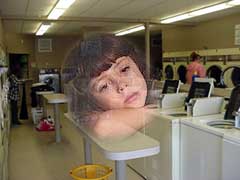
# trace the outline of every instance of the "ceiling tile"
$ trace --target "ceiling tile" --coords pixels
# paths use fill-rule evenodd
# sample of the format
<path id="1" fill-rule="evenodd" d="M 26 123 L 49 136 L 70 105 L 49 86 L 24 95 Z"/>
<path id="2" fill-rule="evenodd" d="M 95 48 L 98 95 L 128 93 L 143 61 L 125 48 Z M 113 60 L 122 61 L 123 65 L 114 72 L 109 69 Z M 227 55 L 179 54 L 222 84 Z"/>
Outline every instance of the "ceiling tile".
<path id="1" fill-rule="evenodd" d="M 28 0 L 0 0 L 0 9 L 2 14 L 5 15 L 21 15 L 21 16 L 25 15 L 26 8 L 27 6 Z"/>
<path id="2" fill-rule="evenodd" d="M 121 0 L 117 1 L 111 0 L 103 0 L 99 1 L 95 4 L 94 5 L 91 9 L 89 9 L 83 13 L 82 14 L 83 16 L 92 17 L 105 17 L 107 13 L 108 14 L 116 10 L 128 5 L 129 4 L 135 0 Z"/>
<path id="3" fill-rule="evenodd" d="M 64 16 L 68 16 L 77 17 L 84 13 L 88 10 L 92 8 L 95 4 L 96 4 L 101 0 L 76 0 L 72 6 L 68 9 L 66 11 L 63 15 Z"/>
<path id="4" fill-rule="evenodd" d="M 47 16 L 50 12 L 51 10 L 54 6 L 56 4 L 57 0 L 50 0 L 52 1 L 46 0 L 31 0 L 29 3 L 29 5 L 27 11 L 27 15 L 30 16 L 40 16 L 38 17 Z"/>
<path id="5" fill-rule="evenodd" d="M 113 18 L 115 17 L 120 18 L 135 18 L 140 19 L 143 17 L 139 16 L 133 16 L 137 13 L 140 12 L 144 12 L 149 10 L 150 8 L 162 3 L 164 1 L 162 0 L 147 0 L 149 1 L 143 0 L 132 0 L 131 2 L 126 5 L 121 7 L 117 7 L 110 12 L 105 16 Z"/>

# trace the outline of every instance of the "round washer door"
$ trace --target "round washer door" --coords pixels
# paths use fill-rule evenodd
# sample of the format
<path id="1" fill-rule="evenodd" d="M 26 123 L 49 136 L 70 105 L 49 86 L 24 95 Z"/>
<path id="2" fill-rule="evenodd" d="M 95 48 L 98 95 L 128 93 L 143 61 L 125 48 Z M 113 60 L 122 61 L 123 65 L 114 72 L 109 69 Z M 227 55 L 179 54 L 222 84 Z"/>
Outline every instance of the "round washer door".
<path id="1" fill-rule="evenodd" d="M 215 87 L 218 87 L 220 83 L 220 78 L 222 71 L 221 67 L 220 66 L 212 65 L 214 66 L 210 66 L 207 70 L 207 76 L 210 78 L 214 78 L 216 81 L 214 84 Z"/>
<path id="2" fill-rule="evenodd" d="M 231 75 L 231 79 L 234 86 L 236 86 L 240 84 L 240 68 L 234 68 Z"/>
<path id="3" fill-rule="evenodd" d="M 179 80 L 181 80 L 181 82 L 185 84 L 186 82 L 186 75 L 187 71 L 186 66 L 182 65 L 181 64 L 178 68 L 177 72 L 179 77 Z"/>
<path id="4" fill-rule="evenodd" d="M 173 79 L 174 75 L 173 67 L 171 65 L 167 65 L 165 68 L 165 75 L 166 79 Z"/>

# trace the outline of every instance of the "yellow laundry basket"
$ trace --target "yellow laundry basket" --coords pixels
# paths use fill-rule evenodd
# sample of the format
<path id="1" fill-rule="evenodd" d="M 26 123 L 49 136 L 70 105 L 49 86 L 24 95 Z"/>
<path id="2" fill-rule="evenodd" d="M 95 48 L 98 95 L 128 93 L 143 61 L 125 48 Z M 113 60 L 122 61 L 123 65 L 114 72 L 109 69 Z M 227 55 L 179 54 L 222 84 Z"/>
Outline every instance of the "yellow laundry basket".
<path id="1" fill-rule="evenodd" d="M 71 177 L 75 180 L 108 180 L 108 179 L 112 172 L 112 169 L 109 167 L 101 165 L 95 164 L 91 165 L 82 165 L 78 167 L 71 170 L 70 173 Z"/>

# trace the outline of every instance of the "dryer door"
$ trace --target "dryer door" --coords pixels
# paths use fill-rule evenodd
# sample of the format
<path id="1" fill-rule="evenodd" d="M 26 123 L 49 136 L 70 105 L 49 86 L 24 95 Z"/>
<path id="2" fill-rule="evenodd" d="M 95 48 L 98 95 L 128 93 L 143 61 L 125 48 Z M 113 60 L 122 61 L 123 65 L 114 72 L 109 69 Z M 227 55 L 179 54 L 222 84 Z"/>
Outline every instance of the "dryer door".
<path id="1" fill-rule="evenodd" d="M 234 68 L 232 72 L 231 79 L 234 86 L 236 86 L 240 84 L 240 68 Z"/>
<path id="2" fill-rule="evenodd" d="M 182 65 L 180 65 L 177 71 L 179 78 L 180 81 L 181 79 L 181 82 L 185 84 L 186 82 L 186 75 L 187 71 L 186 66 Z"/>
<path id="3" fill-rule="evenodd" d="M 40 82 L 44 82 L 45 83 L 54 89 L 55 92 L 59 92 L 60 89 L 59 74 L 42 74 L 44 75 L 40 75 L 39 78 Z"/>
<path id="4" fill-rule="evenodd" d="M 207 70 L 207 75 L 209 78 L 213 78 L 217 81 L 215 83 L 214 81 L 214 86 L 217 87 L 220 85 L 220 77 L 222 72 L 221 67 L 214 65 L 212 66 L 210 66 Z"/>
<path id="5" fill-rule="evenodd" d="M 165 68 L 165 78 L 168 79 L 173 79 L 174 75 L 173 67 L 171 65 L 167 65 Z"/>

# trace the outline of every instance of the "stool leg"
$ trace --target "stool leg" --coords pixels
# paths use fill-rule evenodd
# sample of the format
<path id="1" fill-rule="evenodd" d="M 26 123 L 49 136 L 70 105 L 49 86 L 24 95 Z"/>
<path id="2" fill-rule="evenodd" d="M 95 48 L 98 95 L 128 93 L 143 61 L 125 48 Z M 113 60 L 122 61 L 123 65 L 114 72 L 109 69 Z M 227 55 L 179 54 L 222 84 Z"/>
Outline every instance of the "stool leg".
<path id="1" fill-rule="evenodd" d="M 126 180 L 126 162 L 123 160 L 118 160 L 116 161 L 115 162 L 115 176 L 116 180 Z"/>
<path id="2" fill-rule="evenodd" d="M 89 141 L 84 138 L 83 140 L 84 144 L 84 152 L 85 164 L 92 164 L 92 159 L 91 148 L 91 144 L 88 142 Z"/>
<path id="3" fill-rule="evenodd" d="M 54 116 L 55 126 L 56 140 L 57 144 L 59 142 L 61 142 L 60 127 L 60 117 L 59 112 L 60 114 L 59 109 L 59 108 L 58 104 L 54 104 Z"/>
<path id="4" fill-rule="evenodd" d="M 43 101 L 42 105 L 43 111 L 43 116 L 44 118 L 47 117 L 47 109 L 46 111 L 47 107 L 47 106 L 45 102 L 46 101 L 44 97 L 42 103 Z"/>

